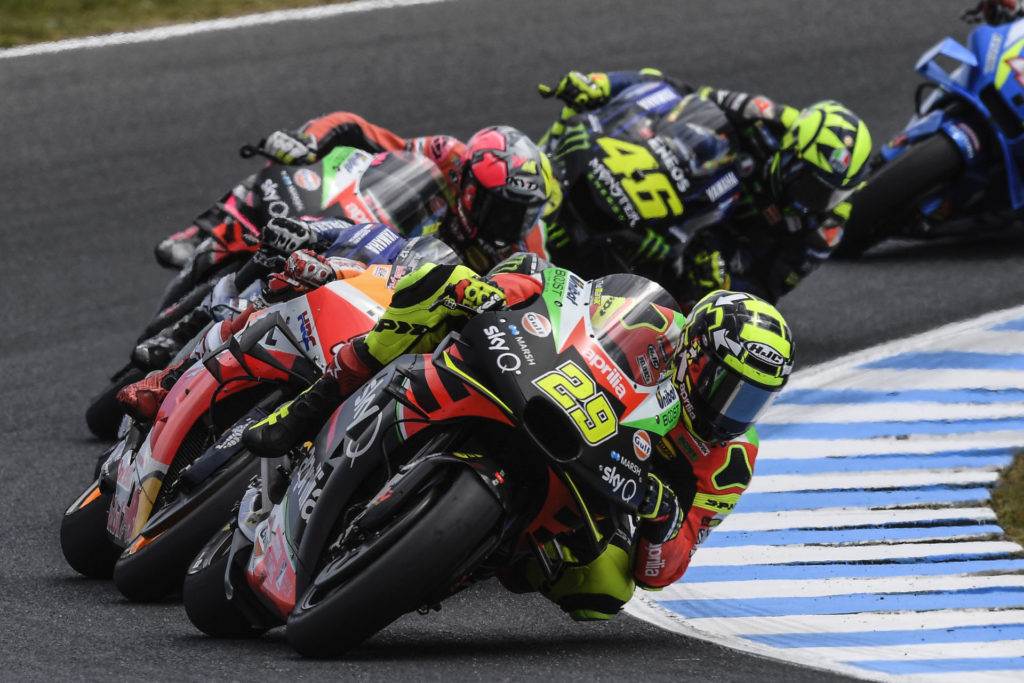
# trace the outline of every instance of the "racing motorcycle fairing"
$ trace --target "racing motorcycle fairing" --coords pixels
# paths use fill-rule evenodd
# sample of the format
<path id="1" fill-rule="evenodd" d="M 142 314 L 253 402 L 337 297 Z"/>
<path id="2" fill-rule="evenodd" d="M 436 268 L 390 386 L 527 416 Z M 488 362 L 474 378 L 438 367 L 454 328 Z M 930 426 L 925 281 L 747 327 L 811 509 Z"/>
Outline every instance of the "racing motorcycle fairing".
<path id="1" fill-rule="evenodd" d="M 1024 207 L 1024 114 L 1024 64 L 1019 57 L 1024 44 L 1024 20 L 1001 26 L 979 26 L 969 36 L 969 48 L 948 37 L 938 42 L 922 55 L 914 69 L 939 87 L 918 106 L 918 111 L 901 134 L 881 148 L 882 157 L 889 162 L 904 151 L 908 145 L 940 131 L 952 140 L 963 156 L 966 170 L 963 187 L 954 189 L 953 203 L 958 206 L 976 198 L 996 180 L 991 170 L 993 154 L 999 158 L 998 170 L 1006 174 L 1003 181 L 1009 194 L 1009 208 L 1016 210 Z M 948 72 L 939 61 L 942 57 L 960 64 Z M 922 207 L 922 214 L 929 215 L 928 207 Z"/>
<path id="2" fill-rule="evenodd" d="M 375 266 L 357 277 L 332 282 L 297 298 L 253 314 L 247 327 L 200 363 L 193 366 L 174 384 L 158 411 L 151 430 L 137 449 L 120 449 L 107 460 L 117 459 L 116 491 L 111 503 L 108 530 L 117 544 L 127 547 L 146 525 L 170 468 L 177 474 L 198 459 L 217 440 L 208 434 L 218 407 L 247 392 L 259 389 L 267 382 L 304 386 L 315 378 L 340 345 L 371 328 L 390 302 L 391 291 L 387 288 L 391 266 Z"/>
<path id="3" fill-rule="evenodd" d="M 728 218 L 739 204 L 740 182 L 736 164 L 738 158 L 735 132 L 722 111 L 715 105 L 694 95 L 683 96 L 667 83 L 646 82 L 628 87 L 598 110 L 578 115 L 567 122 L 564 134 L 548 142 L 548 150 L 560 169 L 567 199 L 559 223 L 567 229 L 574 244 L 582 245 L 613 231 L 628 230 L 643 235 L 646 230 L 669 232 L 684 243 L 699 229 Z"/>
<path id="4" fill-rule="evenodd" d="M 443 341 L 432 355 L 401 356 L 344 402 L 317 435 L 309 452 L 292 473 L 287 491 L 258 524 L 246 571 L 248 586 L 283 620 L 323 567 L 321 559 L 347 509 L 362 499 L 378 508 L 396 492 L 400 477 L 429 454 L 450 453 L 464 464 L 472 463 L 500 499 L 507 467 L 525 468 L 525 453 L 543 453 L 542 462 L 556 474 L 540 479 L 550 503 L 539 506 L 563 521 L 530 523 L 523 517 L 515 523 L 531 533 L 530 548 L 572 526 L 586 527 L 594 545 L 602 542 L 596 519 L 635 510 L 644 498 L 653 434 L 666 434 L 679 418 L 679 400 L 668 379 L 645 386 L 609 369 L 616 365 L 593 332 L 590 309 L 593 286 L 565 270 L 553 269 L 544 273 L 545 294 L 524 308 L 480 313 Z M 595 496 L 609 502 L 594 509 L 584 501 Z"/>

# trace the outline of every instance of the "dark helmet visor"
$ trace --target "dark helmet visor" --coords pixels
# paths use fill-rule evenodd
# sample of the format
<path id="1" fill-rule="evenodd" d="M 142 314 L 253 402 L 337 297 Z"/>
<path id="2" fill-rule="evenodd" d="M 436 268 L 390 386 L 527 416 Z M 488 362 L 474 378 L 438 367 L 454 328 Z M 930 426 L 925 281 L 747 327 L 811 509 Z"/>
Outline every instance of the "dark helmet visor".
<path id="1" fill-rule="evenodd" d="M 753 425 L 776 396 L 777 391 L 763 388 L 747 381 L 710 355 L 688 396 L 697 417 L 692 421 L 696 437 L 708 442 L 726 441 L 742 435 Z M 682 376 L 677 376 L 677 385 L 685 387 Z M 686 373 L 686 364 L 680 364 L 679 373 Z"/>
<path id="2" fill-rule="evenodd" d="M 783 175 L 781 182 L 783 203 L 787 206 L 792 206 L 804 212 L 819 213 L 831 210 L 851 194 L 855 187 L 837 188 L 825 181 L 812 165 L 798 159 L 791 159 L 787 165 L 784 158 Z"/>
<path id="3" fill-rule="evenodd" d="M 476 239 L 485 241 L 500 247 L 512 245 L 525 238 L 537 215 L 539 206 L 509 199 L 501 191 L 478 186 L 477 194 L 468 218 L 470 225 L 470 233 L 475 232 Z"/>

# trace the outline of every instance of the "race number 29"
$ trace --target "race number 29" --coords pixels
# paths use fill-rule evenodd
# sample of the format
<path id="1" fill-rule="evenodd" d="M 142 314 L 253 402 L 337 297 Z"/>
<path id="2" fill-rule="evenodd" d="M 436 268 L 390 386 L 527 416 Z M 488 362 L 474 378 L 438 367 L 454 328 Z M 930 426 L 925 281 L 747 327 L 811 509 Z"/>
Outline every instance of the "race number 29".
<path id="1" fill-rule="evenodd" d="M 533 381 L 535 385 L 550 396 L 561 406 L 576 425 L 584 439 L 591 444 L 597 444 L 614 435 L 617 430 L 617 420 L 606 396 L 598 390 L 591 378 L 572 361 L 569 361 Z"/>

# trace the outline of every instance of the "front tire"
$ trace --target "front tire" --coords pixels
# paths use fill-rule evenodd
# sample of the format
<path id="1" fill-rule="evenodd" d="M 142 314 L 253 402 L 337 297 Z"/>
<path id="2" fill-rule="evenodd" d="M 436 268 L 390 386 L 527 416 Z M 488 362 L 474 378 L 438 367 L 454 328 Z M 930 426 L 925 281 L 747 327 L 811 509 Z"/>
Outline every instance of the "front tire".
<path id="1" fill-rule="evenodd" d="M 184 577 L 192 559 L 230 514 L 233 506 L 245 491 L 247 483 L 258 470 L 258 464 L 249 456 L 233 472 L 225 473 L 221 480 L 213 484 L 214 490 L 198 503 L 187 501 L 180 515 L 176 513 L 163 524 L 152 526 L 147 524 L 139 536 L 118 558 L 113 570 L 114 584 L 125 597 L 134 602 L 154 602 L 181 588 Z"/>
<path id="2" fill-rule="evenodd" d="M 428 508 L 413 504 L 399 512 L 383 529 L 367 538 L 351 555 L 350 563 L 359 563 L 365 556 L 373 556 L 373 560 L 337 585 L 318 586 L 316 582 L 300 597 L 287 622 L 287 638 L 294 649 L 306 657 L 338 656 L 353 648 L 401 616 L 443 596 L 458 578 L 454 574 L 462 569 L 497 526 L 503 507 L 474 472 L 459 466 L 450 485 Z M 371 547 L 377 543 L 391 544 L 383 549 Z M 334 574 L 345 574 L 344 569 L 335 568 Z"/>
<path id="3" fill-rule="evenodd" d="M 246 600 L 253 604 L 257 600 L 244 580 L 232 581 L 233 597 L 228 598 L 224 581 L 231 555 L 230 551 L 234 535 L 230 527 L 224 527 L 217 532 L 197 555 L 188 568 L 183 587 L 183 601 L 187 616 L 193 625 L 207 635 L 217 638 L 254 638 L 263 634 L 269 628 L 255 623 L 247 616 L 242 602 Z M 252 552 L 247 549 L 242 552 Z"/>
<path id="4" fill-rule="evenodd" d="M 107 521 L 112 494 L 108 492 L 102 492 L 97 481 L 85 491 L 78 498 L 67 510 L 62 519 L 60 534 L 61 548 L 67 562 L 76 571 L 89 578 L 107 579 L 112 576 L 115 563 L 121 551 L 111 540 L 107 532 Z"/>
<path id="5" fill-rule="evenodd" d="M 914 218 L 914 202 L 926 193 L 948 183 L 960 173 L 963 167 L 963 158 L 956 144 L 944 134 L 937 133 L 912 146 L 897 157 L 872 173 L 865 186 L 854 194 L 850 200 L 853 208 L 841 241 L 833 254 L 835 258 L 853 258 L 861 256 L 865 251 L 890 236 Z"/>

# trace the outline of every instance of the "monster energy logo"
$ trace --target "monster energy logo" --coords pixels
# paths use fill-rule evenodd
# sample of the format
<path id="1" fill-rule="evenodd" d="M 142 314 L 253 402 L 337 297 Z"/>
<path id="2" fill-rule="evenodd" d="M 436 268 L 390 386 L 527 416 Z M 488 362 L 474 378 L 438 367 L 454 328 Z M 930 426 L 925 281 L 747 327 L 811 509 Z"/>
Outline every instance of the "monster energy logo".
<path id="1" fill-rule="evenodd" d="M 557 159 L 568 155 L 580 150 L 588 148 L 589 136 L 583 124 L 580 123 L 575 125 L 567 127 L 561 138 L 559 146 L 555 155 Z"/>

